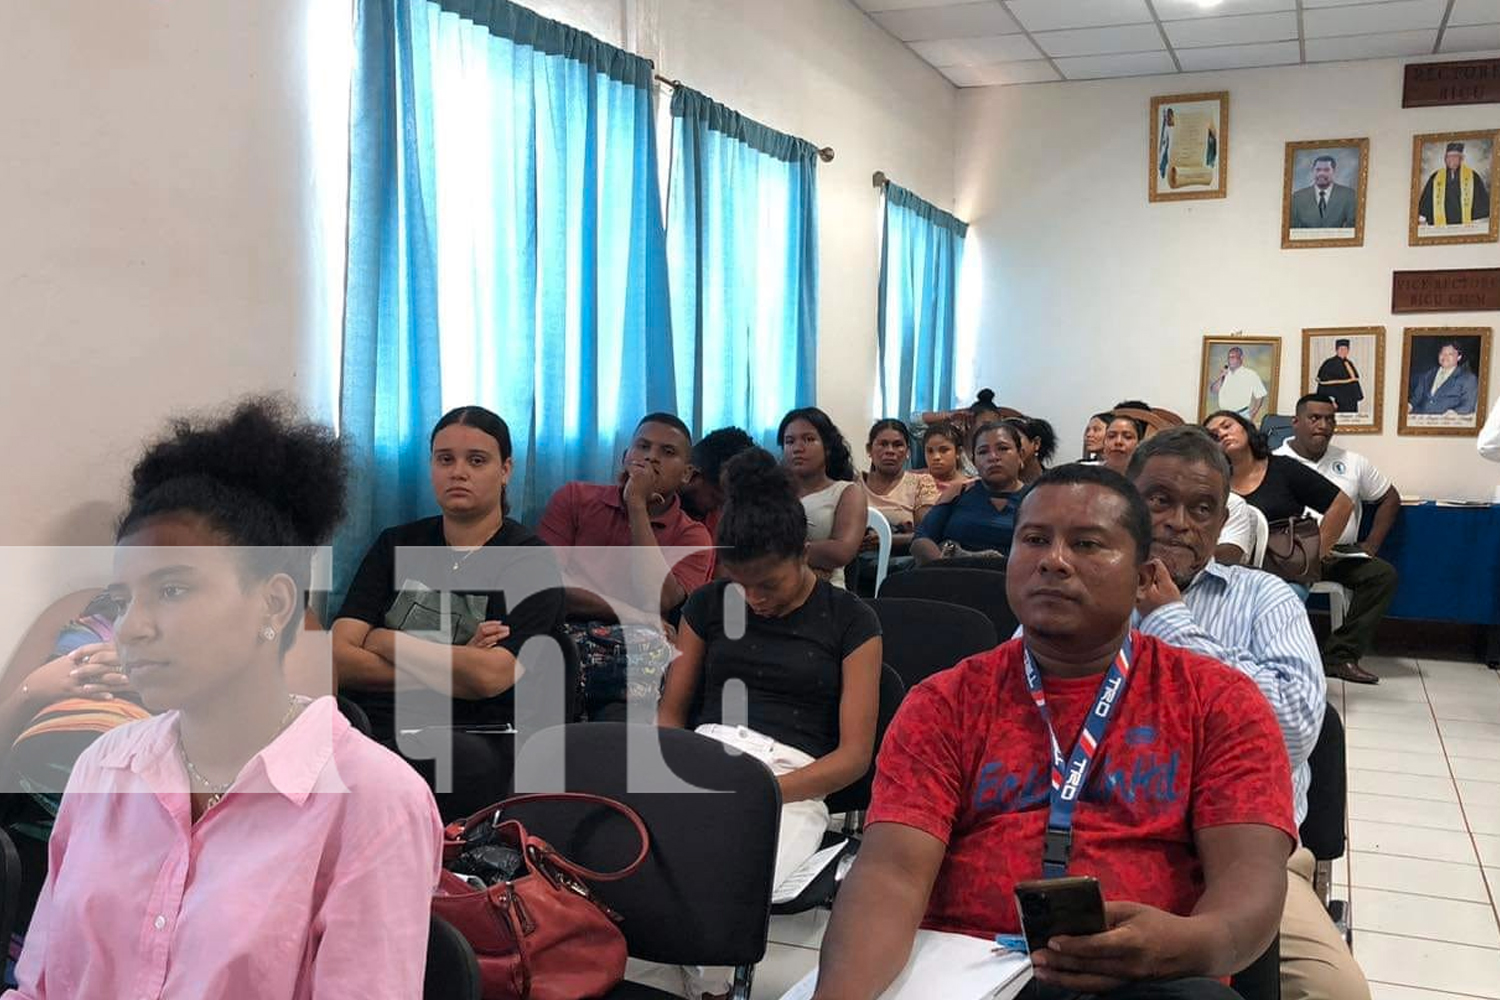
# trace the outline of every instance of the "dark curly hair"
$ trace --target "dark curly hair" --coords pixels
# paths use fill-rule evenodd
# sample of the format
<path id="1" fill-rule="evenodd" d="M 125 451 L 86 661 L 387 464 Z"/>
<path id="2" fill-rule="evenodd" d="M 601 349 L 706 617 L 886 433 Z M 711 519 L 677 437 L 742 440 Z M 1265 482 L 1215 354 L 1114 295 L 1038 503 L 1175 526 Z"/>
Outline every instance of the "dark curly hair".
<path id="1" fill-rule="evenodd" d="M 1037 461 L 1045 469 L 1056 453 L 1058 442 L 1056 433 L 1051 423 L 1041 418 L 1027 417 L 1008 418 L 1005 422 L 1013 426 L 1028 439 L 1037 443 Z"/>
<path id="2" fill-rule="evenodd" d="M 290 404 L 273 396 L 243 400 L 226 418 L 176 418 L 167 436 L 150 446 L 133 469 L 128 509 L 117 528 L 117 542 L 157 517 L 186 514 L 202 518 L 227 544 L 247 549 L 245 572 L 253 579 L 265 579 L 280 572 L 289 574 L 305 596 L 309 586 L 312 549 L 328 541 L 344 515 L 348 461 L 343 447 L 329 427 L 305 421 Z M 283 633 L 283 650 L 295 639 L 296 629 Z"/>
<path id="3" fill-rule="evenodd" d="M 720 547 L 720 557 L 724 562 L 738 564 L 766 556 L 800 558 L 805 555 L 807 538 L 806 511 L 787 472 L 769 451 L 756 447 L 738 454 L 726 466 L 724 472 L 727 500 L 717 530 L 717 543 Z"/>
<path id="4" fill-rule="evenodd" d="M 809 423 L 819 435 L 825 451 L 825 471 L 830 478 L 837 481 L 854 481 L 856 476 L 851 453 L 847 440 L 825 412 L 816 407 L 807 407 L 792 410 L 785 415 L 778 428 L 777 440 L 783 443 L 787 427 L 793 422 L 800 419 Z"/>

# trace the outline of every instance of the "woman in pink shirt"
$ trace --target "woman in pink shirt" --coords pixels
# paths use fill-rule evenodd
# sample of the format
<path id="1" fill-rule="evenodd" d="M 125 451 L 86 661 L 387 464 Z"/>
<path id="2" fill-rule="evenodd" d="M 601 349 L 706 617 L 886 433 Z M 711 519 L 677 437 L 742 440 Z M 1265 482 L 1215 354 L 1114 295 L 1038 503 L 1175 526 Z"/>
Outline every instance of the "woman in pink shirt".
<path id="1" fill-rule="evenodd" d="M 310 700 L 289 693 L 282 665 L 303 613 L 313 547 L 327 540 L 343 514 L 347 460 L 328 429 L 295 422 L 273 401 L 243 403 L 228 419 L 205 425 L 177 422 L 171 436 L 151 447 L 134 470 L 129 510 L 119 527 L 115 566 L 117 672 L 103 682 L 129 684 L 155 716 L 114 729 L 86 750 L 73 769 L 49 846 L 49 870 L 8 998 L 272 998 L 353 997 L 409 1000 L 421 995 L 431 893 L 440 868 L 441 824 L 429 789 L 404 761 L 351 729 L 331 697 Z"/>

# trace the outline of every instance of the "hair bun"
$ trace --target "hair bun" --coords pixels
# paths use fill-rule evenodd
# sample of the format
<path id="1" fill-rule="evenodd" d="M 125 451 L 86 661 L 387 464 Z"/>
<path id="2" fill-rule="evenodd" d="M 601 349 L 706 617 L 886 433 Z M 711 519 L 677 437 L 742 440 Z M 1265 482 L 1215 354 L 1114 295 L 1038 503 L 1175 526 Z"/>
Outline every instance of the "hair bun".
<path id="1" fill-rule="evenodd" d="M 764 448 L 754 447 L 742 452 L 731 459 L 724 469 L 726 496 L 731 502 L 737 499 L 748 500 L 753 503 L 770 497 L 783 495 L 796 496 L 794 487 L 786 472 L 773 455 Z"/>
<path id="2" fill-rule="evenodd" d="M 342 446 L 329 427 L 306 421 L 290 403 L 278 397 L 253 397 L 238 404 L 226 418 L 179 418 L 171 422 L 169 435 L 149 448 L 132 473 L 131 507 L 142 504 L 153 492 L 172 482 L 190 479 L 205 480 L 242 496 L 249 495 L 277 513 L 304 546 L 325 543 L 344 515 L 347 460 Z"/>
<path id="3" fill-rule="evenodd" d="M 995 397 L 995 392 L 989 388 L 983 388 L 978 393 L 976 397 L 976 403 L 987 405 L 993 405 Z"/>

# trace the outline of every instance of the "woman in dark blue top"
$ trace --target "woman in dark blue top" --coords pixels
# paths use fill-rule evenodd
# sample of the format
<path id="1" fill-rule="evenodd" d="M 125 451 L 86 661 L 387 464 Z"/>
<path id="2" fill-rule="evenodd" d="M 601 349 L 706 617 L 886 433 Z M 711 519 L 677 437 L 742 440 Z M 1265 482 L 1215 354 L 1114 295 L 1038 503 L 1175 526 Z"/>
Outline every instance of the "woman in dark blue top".
<path id="1" fill-rule="evenodd" d="M 974 433 L 970 450 L 979 475 L 979 479 L 960 487 L 951 487 L 926 516 L 916 533 L 911 550 L 919 565 L 950 557 L 981 554 L 1008 555 L 1014 530 L 1016 501 L 1021 488 L 1022 449 L 1019 434 L 1012 425 L 996 422 L 980 424 Z"/>

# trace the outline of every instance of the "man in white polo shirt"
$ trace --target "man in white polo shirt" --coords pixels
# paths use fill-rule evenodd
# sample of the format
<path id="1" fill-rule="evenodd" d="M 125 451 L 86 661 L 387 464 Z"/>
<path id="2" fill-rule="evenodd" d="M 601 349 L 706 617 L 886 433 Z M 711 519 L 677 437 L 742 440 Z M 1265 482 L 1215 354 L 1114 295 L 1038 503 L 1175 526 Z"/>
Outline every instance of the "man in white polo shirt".
<path id="1" fill-rule="evenodd" d="M 1231 347 L 1227 353 L 1227 362 L 1221 373 L 1210 385 L 1210 391 L 1216 394 L 1219 408 L 1235 412 L 1245 417 L 1258 426 L 1265 407 L 1268 391 L 1259 375 L 1252 369 L 1244 365 L 1243 350 L 1239 347 Z"/>
<path id="2" fill-rule="evenodd" d="M 1350 604 L 1342 626 L 1331 635 L 1322 650 L 1327 675 L 1361 683 L 1376 683 L 1379 679 L 1361 667 L 1359 661 L 1372 645 L 1376 627 L 1395 596 L 1398 581 L 1394 567 L 1376 555 L 1396 519 L 1401 500 L 1397 489 L 1366 457 L 1329 443 L 1337 425 L 1336 403 L 1326 395 L 1310 394 L 1298 400 L 1293 423 L 1293 435 L 1275 452 L 1305 463 L 1337 485 L 1355 503 L 1355 512 L 1331 556 L 1323 565 L 1323 580 L 1341 584 L 1351 592 Z M 1363 504 L 1376 504 L 1370 532 L 1362 544 L 1357 541 Z"/>

